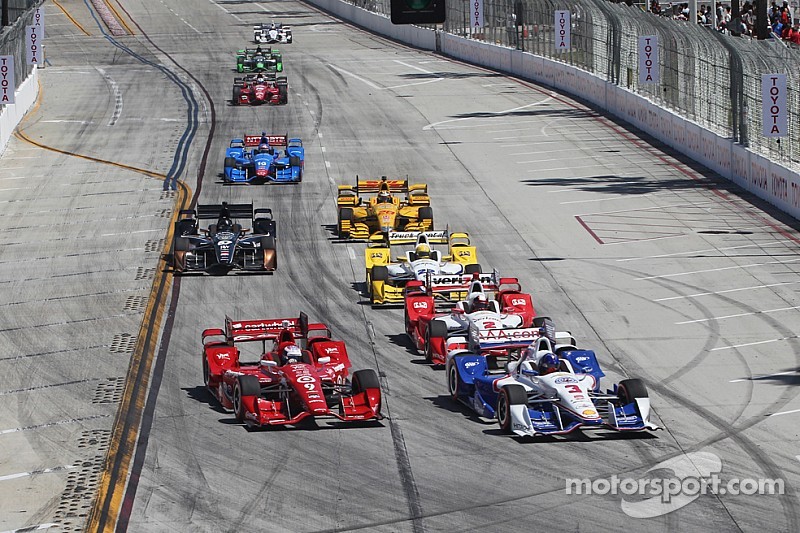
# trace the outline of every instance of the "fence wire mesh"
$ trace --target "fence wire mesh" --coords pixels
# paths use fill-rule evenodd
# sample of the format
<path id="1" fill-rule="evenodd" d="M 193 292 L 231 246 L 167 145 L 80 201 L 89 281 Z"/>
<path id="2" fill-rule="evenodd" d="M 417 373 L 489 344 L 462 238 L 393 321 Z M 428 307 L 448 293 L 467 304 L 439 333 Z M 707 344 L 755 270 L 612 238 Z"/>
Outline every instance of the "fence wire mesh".
<path id="1" fill-rule="evenodd" d="M 439 29 L 452 34 L 522 50 L 574 66 L 646 97 L 655 103 L 795 170 L 800 167 L 800 49 L 787 47 L 780 41 L 770 40 L 761 41 L 719 33 L 705 26 L 653 15 L 636 7 L 599 0 L 484 0 L 484 27 L 470 28 L 471 0 L 447 0 L 446 21 Z M 779 141 L 762 135 L 761 74 L 787 74 L 788 135 Z M 640 85 L 638 81 L 638 36 L 658 35 L 661 84 Z M 556 49 L 555 10 L 568 10 L 571 14 L 571 49 L 565 52 Z M 388 17 L 390 12 L 390 0 L 355 0 L 356 5 Z"/>

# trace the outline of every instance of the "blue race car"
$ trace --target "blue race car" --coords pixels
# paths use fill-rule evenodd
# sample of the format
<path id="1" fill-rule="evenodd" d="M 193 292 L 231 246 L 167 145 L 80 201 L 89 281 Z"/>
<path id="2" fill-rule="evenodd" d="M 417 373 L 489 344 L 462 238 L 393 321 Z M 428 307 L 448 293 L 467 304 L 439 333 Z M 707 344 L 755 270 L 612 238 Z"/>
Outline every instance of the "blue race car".
<path id="1" fill-rule="evenodd" d="M 447 367 L 448 387 L 451 398 L 467 406 L 483 418 L 496 418 L 504 432 L 525 437 L 566 434 L 579 429 L 609 429 L 617 431 L 643 431 L 660 429 L 650 419 L 650 403 L 646 387 L 640 379 L 626 379 L 605 393 L 600 390 L 600 378 L 605 375 L 598 365 L 594 351 L 576 349 L 574 343 L 563 345 L 556 344 L 557 335 L 548 335 L 546 327 L 541 329 L 540 335 L 522 335 L 514 330 L 476 330 L 470 332 L 469 348 L 462 347 L 448 353 Z"/>
<path id="2" fill-rule="evenodd" d="M 287 135 L 267 135 L 262 132 L 262 136 L 248 135 L 243 138 L 232 139 L 229 147 L 226 151 L 224 163 L 224 183 L 297 183 L 302 181 L 304 162 L 304 150 L 302 142 L 299 138 L 288 139 Z M 275 147 L 285 147 L 282 151 Z"/>

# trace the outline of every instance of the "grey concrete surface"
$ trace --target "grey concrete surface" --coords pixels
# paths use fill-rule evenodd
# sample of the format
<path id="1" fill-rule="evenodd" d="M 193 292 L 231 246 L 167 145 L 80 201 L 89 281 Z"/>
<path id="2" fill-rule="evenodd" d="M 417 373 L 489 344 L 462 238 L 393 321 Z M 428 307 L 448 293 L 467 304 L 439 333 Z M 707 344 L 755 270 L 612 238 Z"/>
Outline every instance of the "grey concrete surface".
<path id="1" fill-rule="evenodd" d="M 490 72 L 415 51 L 365 33 L 298 3 L 167 2 L 160 4 L 124 2 L 132 17 L 161 49 L 194 74 L 211 95 L 217 121 L 199 202 L 246 201 L 275 210 L 279 230 L 279 270 L 272 276 L 183 277 L 151 425 L 132 510 L 125 518 L 129 531 L 529 531 L 533 530 L 652 531 L 744 530 L 793 531 L 798 530 L 797 336 L 797 230 L 737 191 L 567 97 Z M 651 436 L 621 436 L 604 432 L 532 442 L 501 436 L 495 423 L 479 420 L 447 399 L 444 372 L 428 368 L 403 338 L 402 310 L 371 310 L 363 298 L 363 245 L 334 239 L 336 184 L 351 183 L 355 176 L 401 175 L 430 185 L 436 224 L 471 232 L 482 264 L 519 277 L 540 310 L 597 352 L 610 384 L 627 376 L 647 381 L 661 431 Z M 311 428 L 248 432 L 214 404 L 202 387 L 200 331 L 222 326 L 225 315 L 243 319 L 293 316 L 303 310 L 347 341 L 354 368 L 377 368 L 383 376 L 386 421 L 355 427 L 321 421 Z M 154 229 L 154 239 L 163 238 L 167 219 L 143 215 L 171 207 L 154 182 L 101 169 L 99 179 L 118 179 L 132 191 L 94 198 L 69 195 L 75 221 L 142 216 L 125 224 L 125 242 L 87 239 L 101 258 L 65 259 L 74 250 L 74 227 L 65 227 L 62 241 L 43 230 L 33 253 L 24 245 L 6 246 L 0 264 L 22 307 L 39 325 L 64 320 L 105 319 L 118 313 L 122 296 L 47 302 L 45 286 L 65 286 L 56 276 L 65 261 L 75 261 L 75 272 L 106 265 L 96 282 L 106 290 L 147 289 L 147 279 L 130 285 L 138 270 L 155 268 L 157 254 L 119 254 L 151 237 L 131 231 Z M 37 116 L 89 121 L 93 124 L 37 122 L 34 127 L 78 150 L 140 166 L 168 167 L 185 123 L 187 105 L 163 76 L 129 72 L 138 66 L 116 67 L 120 51 L 98 40 L 89 55 L 65 27 L 62 71 L 92 65 L 114 77 L 126 100 L 119 119 L 141 117 L 138 135 L 113 136 L 113 92 L 98 69 L 69 74 L 68 89 L 81 82 L 88 104 L 48 105 L 49 91 Z M 23 392 L 4 392 L 20 403 L 0 411 L 1 430 L 97 415 L 104 418 L 5 434 L 0 439 L 30 451 L 2 462 L 0 474 L 75 464 L 82 428 L 109 429 L 115 404 L 97 406 L 87 401 L 96 384 L 78 383 Z M 622 495 L 566 495 L 565 478 L 653 478 L 664 474 L 671 458 L 699 469 L 698 453 L 715 454 L 722 463 L 721 479 L 781 478 L 786 495 L 704 495 L 674 511 L 646 520 L 623 513 Z M 248 43 L 252 23 L 273 19 L 292 24 L 296 43 L 282 47 L 291 91 L 288 107 L 237 108 L 229 105 L 234 50 Z M 263 130 L 300 136 L 306 144 L 306 175 L 299 186 L 225 187 L 219 181 L 224 150 L 231 137 Z M 108 350 L 3 360 L 2 391 L 124 375 L 125 355 L 109 357 Z M 26 505 L 37 518 L 0 509 L 6 529 L 65 520 L 57 511 L 66 494 L 64 471 L 0 482 L 0 491 L 24 491 Z M 25 328 L 10 318 L 4 338 L 33 353 L 30 342 L 51 345 L 68 336 L 70 349 L 105 343 L 112 326 L 61 326 Z M 36 153 L 42 174 L 58 179 L 37 189 L 52 210 L 68 193 L 60 190 L 68 159 Z M 192 188 L 211 108 L 199 101 L 201 129 L 183 178 Z M 146 58 L 175 67 L 138 36 L 128 38 Z M 41 259 L 14 270 L 15 249 Z M 30 149 L 14 141 L 2 168 Z M 136 333 L 136 312 L 113 320 Z M 11 202 L 4 216 L 21 215 L 28 205 Z M 134 78 L 159 97 L 130 88 Z M 57 68 L 46 71 L 45 83 L 55 83 Z"/>

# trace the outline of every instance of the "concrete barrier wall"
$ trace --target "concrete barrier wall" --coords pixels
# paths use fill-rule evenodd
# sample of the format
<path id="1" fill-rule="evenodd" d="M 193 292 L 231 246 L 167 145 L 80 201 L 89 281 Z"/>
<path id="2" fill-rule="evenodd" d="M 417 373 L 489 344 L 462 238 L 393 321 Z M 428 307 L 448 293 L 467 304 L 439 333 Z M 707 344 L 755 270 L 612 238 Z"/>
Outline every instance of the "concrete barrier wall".
<path id="1" fill-rule="evenodd" d="M 0 113 L 0 156 L 4 151 L 14 130 L 36 101 L 38 94 L 39 87 L 38 78 L 38 69 L 34 67 L 30 75 L 20 84 L 15 93 L 15 104 L 6 105 Z"/>
<path id="2" fill-rule="evenodd" d="M 362 9 L 341 0 L 307 0 L 312 3 L 340 17 L 377 33 L 422 49 L 438 51 L 445 55 L 473 64 L 505 72 L 567 92 L 588 101 L 638 128 L 739 185 L 794 217 L 800 219 L 800 174 L 772 161 L 661 107 L 647 99 L 626 89 L 607 82 L 587 72 L 554 60 L 511 49 L 442 32 L 437 38 L 435 31 L 409 25 L 394 26 L 387 17 Z"/>

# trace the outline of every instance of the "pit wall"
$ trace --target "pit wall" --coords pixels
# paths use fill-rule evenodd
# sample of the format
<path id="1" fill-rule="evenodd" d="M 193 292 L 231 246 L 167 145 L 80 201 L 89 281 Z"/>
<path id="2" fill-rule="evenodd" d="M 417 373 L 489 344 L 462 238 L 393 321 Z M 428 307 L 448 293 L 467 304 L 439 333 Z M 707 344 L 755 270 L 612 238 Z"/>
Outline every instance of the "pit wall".
<path id="1" fill-rule="evenodd" d="M 0 112 L 0 156 L 4 152 L 11 137 L 15 129 L 37 100 L 39 87 L 39 79 L 38 68 L 34 66 L 31 73 L 15 91 L 15 104 L 6 104 Z"/>
<path id="2" fill-rule="evenodd" d="M 647 99 L 624 88 L 614 85 L 578 68 L 528 53 L 411 25 L 393 25 L 387 17 L 363 9 L 340 0 L 305 0 L 310 3 L 369 30 L 421 49 L 432 50 L 469 63 L 512 74 L 521 78 L 547 85 L 585 100 L 647 133 L 796 218 L 800 219 L 800 174 L 774 162 L 665 109 Z"/>

